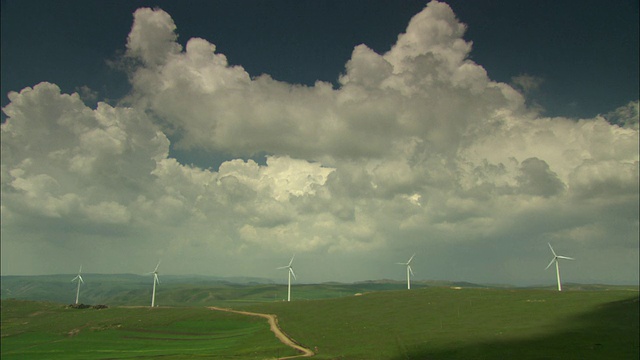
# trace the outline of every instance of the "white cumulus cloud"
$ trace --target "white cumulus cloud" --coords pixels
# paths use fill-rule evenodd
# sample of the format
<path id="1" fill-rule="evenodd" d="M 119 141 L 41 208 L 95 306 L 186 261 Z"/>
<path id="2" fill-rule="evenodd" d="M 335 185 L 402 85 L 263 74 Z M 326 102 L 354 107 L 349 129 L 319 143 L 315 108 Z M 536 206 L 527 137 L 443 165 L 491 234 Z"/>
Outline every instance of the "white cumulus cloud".
<path id="1" fill-rule="evenodd" d="M 609 115 L 588 119 L 547 118 L 529 108 L 521 94 L 509 85 L 491 80 L 482 66 L 471 60 L 472 43 L 463 39 L 466 28 L 446 4 L 433 1 L 415 16 L 387 54 L 378 54 L 364 44 L 355 47 L 336 88 L 324 82 L 305 86 L 276 81 L 267 75 L 251 76 L 240 66 L 231 66 L 213 43 L 201 38 L 189 38 L 184 49 L 177 42 L 177 27 L 170 15 L 159 9 L 138 9 L 128 38 L 126 56 L 133 61 L 130 76 L 133 88 L 124 107 L 99 103 L 95 110 L 86 106 L 77 94 L 62 94 L 56 85 L 45 83 L 10 94 L 11 103 L 3 109 L 8 119 L 2 126 L 2 214 L 3 242 L 31 244 L 23 232 L 35 223 L 53 224 L 58 231 L 50 241 L 86 244 L 110 239 L 127 259 L 150 254 L 180 258 L 176 272 L 202 272 L 202 267 L 225 273 L 232 257 L 248 259 L 242 265 L 248 274 L 261 275 L 263 265 L 253 262 L 250 254 L 265 253 L 286 258 L 290 252 L 310 253 L 321 259 L 340 253 L 361 259 L 383 257 L 374 253 L 408 254 L 452 245 L 451 256 L 461 249 L 483 246 L 517 248 L 514 256 L 528 257 L 530 250 L 552 241 L 581 248 L 575 256 L 614 245 L 624 252 L 638 252 L 638 135 L 636 102 Z M 182 147 L 234 155 L 214 170 L 182 165 L 170 155 L 169 136 Z M 611 277 L 638 279 L 629 261 L 612 266 Z M 470 281 L 489 281 L 493 274 L 463 273 Z M 536 281 L 528 267 L 513 275 Z M 267 153 L 265 165 L 246 158 Z M 313 280 L 322 280 L 321 263 Z M 486 261 L 504 261 L 493 254 Z M 103 249 L 113 257 L 119 251 Z"/>

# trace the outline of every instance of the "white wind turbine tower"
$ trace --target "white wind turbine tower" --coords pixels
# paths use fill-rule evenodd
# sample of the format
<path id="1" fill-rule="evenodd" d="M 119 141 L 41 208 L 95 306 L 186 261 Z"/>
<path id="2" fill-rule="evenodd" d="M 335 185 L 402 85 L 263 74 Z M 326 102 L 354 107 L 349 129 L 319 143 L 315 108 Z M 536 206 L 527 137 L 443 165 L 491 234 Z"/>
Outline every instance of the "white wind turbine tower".
<path id="1" fill-rule="evenodd" d="M 152 294 L 151 307 L 154 307 L 155 305 L 155 298 L 156 288 L 156 284 L 159 283 L 158 273 L 158 269 L 160 264 L 160 261 L 159 261 L 155 268 L 153 272 L 147 273 L 147 275 L 152 274 L 153 274 L 153 289 Z"/>
<path id="2" fill-rule="evenodd" d="M 546 270 L 547 269 L 555 262 L 556 271 L 557 275 L 557 279 L 558 291 L 562 291 L 560 275 L 559 267 L 559 263 L 558 259 L 576 260 L 574 258 L 558 255 L 557 255 L 551 246 L 549 242 L 548 244 L 552 252 L 554 257 L 553 258 L 549 264 L 545 269 Z"/>
<path id="3" fill-rule="evenodd" d="M 413 273 L 410 264 L 413 259 L 415 256 L 415 254 L 413 254 L 406 263 L 398 263 L 396 264 L 405 265 L 407 269 L 407 288 L 410 289 L 411 289 L 410 280 L 410 276 L 413 276 Z"/>
<path id="4" fill-rule="evenodd" d="M 75 304 L 78 304 L 79 299 L 79 295 L 80 287 L 81 283 L 85 283 L 84 282 L 81 276 L 82 264 L 77 275 L 71 282 L 73 282 L 77 280 L 78 284 L 77 285 L 77 290 L 76 295 Z"/>
<path id="5" fill-rule="evenodd" d="M 295 255 L 293 255 L 288 265 L 286 266 L 280 267 L 276 269 L 288 269 L 288 294 L 287 301 L 290 301 L 291 297 L 291 278 L 292 274 L 295 280 L 296 278 L 296 277 L 292 267 L 292 263 L 294 259 Z"/>

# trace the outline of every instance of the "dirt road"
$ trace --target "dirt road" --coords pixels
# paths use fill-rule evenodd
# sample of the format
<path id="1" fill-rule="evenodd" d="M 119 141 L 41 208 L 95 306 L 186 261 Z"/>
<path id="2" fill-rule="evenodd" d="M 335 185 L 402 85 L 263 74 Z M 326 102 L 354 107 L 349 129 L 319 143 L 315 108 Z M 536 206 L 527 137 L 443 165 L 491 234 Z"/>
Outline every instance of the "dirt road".
<path id="1" fill-rule="evenodd" d="M 283 332 L 279 327 L 276 315 L 250 312 L 235 310 L 226 308 L 212 307 L 208 308 L 212 310 L 230 312 L 234 313 L 251 316 L 256 316 L 264 318 L 268 320 L 271 330 L 280 341 L 284 344 L 297 350 L 301 352 L 301 354 L 297 355 L 279 358 L 278 360 L 292 359 L 302 357 L 310 357 L 315 355 L 313 351 L 300 345 Z"/>

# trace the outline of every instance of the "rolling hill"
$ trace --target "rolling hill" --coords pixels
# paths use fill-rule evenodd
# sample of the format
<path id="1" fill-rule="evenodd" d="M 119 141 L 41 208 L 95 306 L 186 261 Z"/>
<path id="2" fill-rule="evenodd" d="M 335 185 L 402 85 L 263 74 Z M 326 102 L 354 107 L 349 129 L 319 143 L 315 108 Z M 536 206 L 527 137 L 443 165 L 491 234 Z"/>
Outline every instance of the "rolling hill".
<path id="1" fill-rule="evenodd" d="M 635 359 L 640 357 L 638 287 L 571 284 L 561 294 L 551 287 L 544 289 L 495 288 L 458 283 L 447 286 L 425 286 L 407 291 L 402 282 L 374 281 L 352 284 L 333 283 L 296 285 L 292 302 L 280 301 L 286 294 L 286 286 L 277 284 L 238 284 L 223 282 L 163 282 L 164 292 L 157 292 L 162 308 L 148 309 L 149 284 L 133 276 L 129 283 L 120 281 L 109 291 L 109 286 L 102 285 L 112 301 L 125 305 L 140 302 L 143 306 L 137 308 L 112 306 L 103 310 L 67 310 L 63 304 L 2 300 L 2 356 L 20 354 L 17 358 L 27 358 L 20 351 L 37 347 L 41 352 L 92 348 L 115 352 L 117 358 L 140 357 L 132 349 L 148 349 L 160 339 L 163 346 L 144 355 L 148 358 L 189 359 L 196 353 L 203 357 L 225 348 L 220 358 L 248 359 L 276 357 L 291 353 L 269 342 L 255 321 L 236 317 L 227 318 L 205 306 L 216 305 L 277 315 L 281 328 L 298 342 L 316 352 L 315 359 L 440 359 Z M 89 352 L 82 353 L 86 359 L 114 358 L 113 354 Z M 69 286 L 67 276 L 65 283 L 67 298 L 73 298 L 73 287 Z M 91 331 L 107 331 L 104 342 Z M 69 335 L 76 329 L 85 329 L 84 335 L 75 337 Z M 26 287 L 38 289 L 37 282 Z M 147 286 L 146 292 L 134 287 Z M 168 303 L 175 303 L 177 307 L 167 307 Z M 34 359 L 50 358 L 35 355 Z M 5 349 L 14 349 L 10 355 Z"/>
<path id="2" fill-rule="evenodd" d="M 224 278 L 194 275 L 182 276 L 163 275 L 157 290 L 156 300 L 159 305 L 173 306 L 222 305 L 228 302 L 246 303 L 280 301 L 286 297 L 286 285 L 273 283 L 270 279 L 252 278 Z M 85 281 L 81 288 L 80 301 L 86 304 L 99 304 L 140 306 L 149 305 L 152 286 L 151 277 L 131 274 L 82 274 Z M 75 275 L 44 275 L 40 276 L 1 276 L 1 299 L 13 299 L 72 303 L 75 299 L 76 284 L 70 281 Z M 404 282 L 387 280 L 367 281 L 350 284 L 335 283 L 313 284 L 293 284 L 293 299 L 321 299 L 347 296 L 365 292 L 402 289 L 406 286 Z M 427 282 L 414 282 L 413 287 L 418 288 L 430 286 Z"/>
<path id="3" fill-rule="evenodd" d="M 276 313 L 284 329 L 302 344 L 317 351 L 317 359 L 564 359 L 637 359 L 640 354 L 638 337 L 639 313 L 637 288 L 626 290 L 578 291 L 559 292 L 539 289 L 501 289 L 446 287 L 433 287 L 416 290 L 390 291 L 370 293 L 362 296 L 323 300 L 262 304 L 249 307 L 251 311 Z"/>

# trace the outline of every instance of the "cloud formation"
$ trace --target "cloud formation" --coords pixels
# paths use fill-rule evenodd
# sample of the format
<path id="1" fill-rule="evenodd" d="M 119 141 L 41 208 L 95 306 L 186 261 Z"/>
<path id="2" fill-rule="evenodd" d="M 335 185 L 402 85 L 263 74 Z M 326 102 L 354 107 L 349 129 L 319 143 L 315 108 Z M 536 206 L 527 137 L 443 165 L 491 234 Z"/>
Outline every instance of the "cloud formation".
<path id="1" fill-rule="evenodd" d="M 600 275 L 583 264 L 586 278 L 601 281 L 637 281 L 638 227 L 638 102 L 593 119 L 545 118 L 526 105 L 525 97 L 511 86 L 490 80 L 485 70 L 470 59 L 471 43 L 462 39 L 466 28 L 446 4 L 433 1 L 411 20 L 406 30 L 386 54 L 378 54 L 363 44 L 355 47 L 336 88 L 324 81 L 308 86 L 279 82 L 264 74 L 249 74 L 240 66 L 231 66 L 209 41 L 192 37 L 183 49 L 177 42 L 176 26 L 167 12 L 144 8 L 136 11 L 125 54 L 134 66 L 129 74 L 133 89 L 122 106 L 113 107 L 100 102 L 95 110 L 86 106 L 77 94 L 61 94 L 57 85 L 45 83 L 10 94 L 11 103 L 3 109 L 8 119 L 2 126 L 2 214 L 3 248 L 18 250 L 41 241 L 99 246 L 104 238 L 121 250 L 103 250 L 114 254 L 125 251 L 131 258 L 148 254 L 191 258 L 174 272 L 231 271 L 206 262 L 203 253 L 210 252 L 224 265 L 231 255 L 241 257 L 257 253 L 281 257 L 292 252 L 312 254 L 320 259 L 336 255 L 365 259 L 423 251 L 427 253 L 451 244 L 461 249 L 480 246 L 518 248 L 512 256 L 526 258 L 532 248 L 545 246 L 547 241 L 563 243 L 585 257 L 604 248 L 615 248 L 628 257 Z M 170 138 L 180 146 L 235 155 L 214 170 L 183 165 L 170 156 Z M 456 275 L 471 281 L 537 281 L 525 265 L 505 275 L 469 270 Z M 247 275 L 263 274 L 257 264 L 243 263 Z M 268 154 L 265 165 L 246 158 L 263 153 Z M 319 270 L 310 281 L 330 280 Z M 506 261 L 487 251 L 487 262 Z M 448 278 L 443 269 L 431 278 Z M 370 278 L 385 275 L 372 271 Z M 42 224 L 59 229 L 53 233 Z M 462 250 L 448 250 L 451 256 Z"/>
<path id="2" fill-rule="evenodd" d="M 512 77 L 512 84 L 516 87 L 522 90 L 524 94 L 527 94 L 538 89 L 544 81 L 542 78 L 526 74 L 523 74 L 518 76 Z"/>

